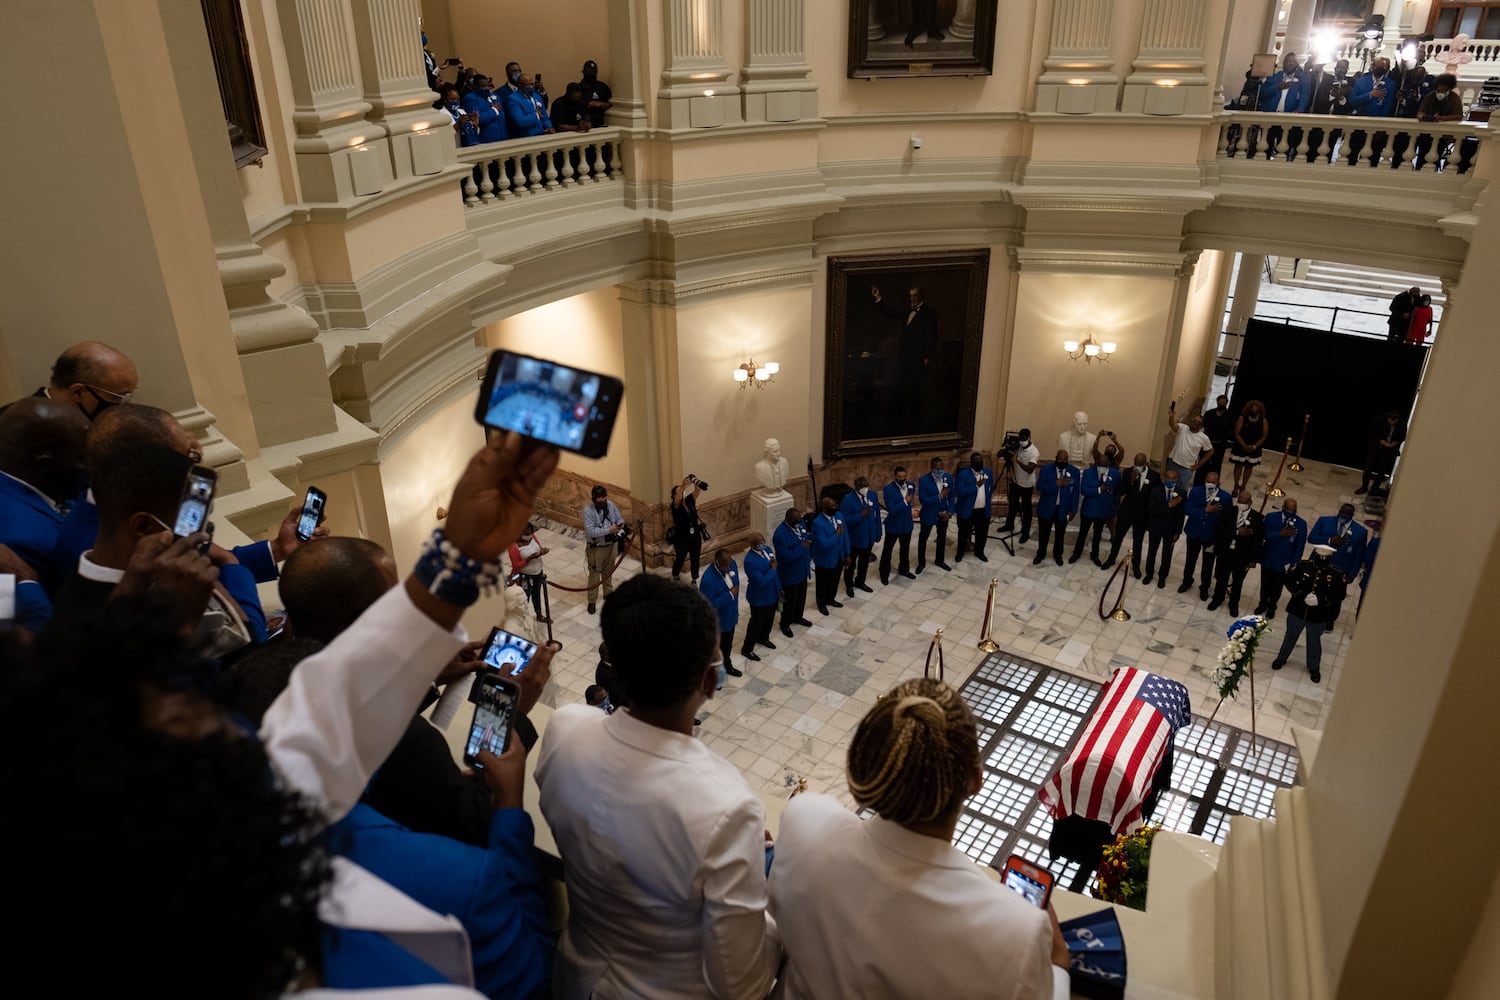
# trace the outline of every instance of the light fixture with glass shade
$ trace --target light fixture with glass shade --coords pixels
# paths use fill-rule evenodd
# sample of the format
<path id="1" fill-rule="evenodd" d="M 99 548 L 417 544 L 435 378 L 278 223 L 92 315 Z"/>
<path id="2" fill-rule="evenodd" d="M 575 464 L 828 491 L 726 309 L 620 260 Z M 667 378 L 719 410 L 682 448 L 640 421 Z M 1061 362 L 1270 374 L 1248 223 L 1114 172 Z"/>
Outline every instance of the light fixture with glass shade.
<path id="1" fill-rule="evenodd" d="M 1103 362 L 1108 362 L 1117 350 L 1117 343 L 1109 341 L 1099 342 L 1094 339 L 1091 333 L 1082 341 L 1071 339 L 1065 340 L 1063 346 L 1070 359 L 1074 361 L 1081 359 L 1088 363 L 1097 360 Z"/>
<path id="2" fill-rule="evenodd" d="M 773 380 L 775 375 L 779 372 L 779 363 L 773 361 L 757 365 L 753 358 L 733 369 L 732 376 L 742 389 L 749 383 L 754 383 L 757 388 Z"/>

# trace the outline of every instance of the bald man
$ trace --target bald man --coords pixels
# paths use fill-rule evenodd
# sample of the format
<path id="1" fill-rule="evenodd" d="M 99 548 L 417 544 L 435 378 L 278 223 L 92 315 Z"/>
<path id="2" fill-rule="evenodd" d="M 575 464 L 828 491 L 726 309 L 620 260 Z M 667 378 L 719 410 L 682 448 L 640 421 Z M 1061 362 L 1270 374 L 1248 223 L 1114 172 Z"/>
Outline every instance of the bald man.
<path id="1" fill-rule="evenodd" d="M 370 606 L 400 580 L 394 559 L 376 542 L 352 537 L 330 537 L 315 545 L 303 546 L 286 561 L 279 583 L 279 591 L 287 613 L 292 634 L 300 638 L 329 642 L 345 630 Z"/>
<path id="2" fill-rule="evenodd" d="M 73 406 L 44 397 L 30 397 L 17 402 L 0 413 L 0 543 L 7 546 L 36 571 L 39 581 L 51 593 L 61 581 L 53 569 L 53 558 L 64 519 L 87 486 L 85 447 L 88 419 Z"/>
<path id="3" fill-rule="evenodd" d="M 90 420 L 109 407 L 128 402 L 138 387 L 138 375 L 135 365 L 127 355 L 106 344 L 95 341 L 85 341 L 68 347 L 55 361 L 48 385 L 38 390 L 35 395 L 61 402 L 71 402 Z"/>

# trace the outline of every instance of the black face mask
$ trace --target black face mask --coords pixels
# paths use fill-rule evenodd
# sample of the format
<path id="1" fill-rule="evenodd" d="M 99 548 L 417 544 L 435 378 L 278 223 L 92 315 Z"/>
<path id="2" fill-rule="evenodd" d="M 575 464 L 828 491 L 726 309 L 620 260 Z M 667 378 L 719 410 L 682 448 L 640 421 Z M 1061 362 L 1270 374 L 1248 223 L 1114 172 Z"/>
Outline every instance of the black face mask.
<path id="1" fill-rule="evenodd" d="M 823 513 L 828 516 L 833 516 L 836 512 L 836 507 L 826 506 L 823 509 Z"/>
<path id="2" fill-rule="evenodd" d="M 971 469 L 974 471 L 981 471 L 983 467 L 981 460 L 972 460 L 971 463 Z"/>

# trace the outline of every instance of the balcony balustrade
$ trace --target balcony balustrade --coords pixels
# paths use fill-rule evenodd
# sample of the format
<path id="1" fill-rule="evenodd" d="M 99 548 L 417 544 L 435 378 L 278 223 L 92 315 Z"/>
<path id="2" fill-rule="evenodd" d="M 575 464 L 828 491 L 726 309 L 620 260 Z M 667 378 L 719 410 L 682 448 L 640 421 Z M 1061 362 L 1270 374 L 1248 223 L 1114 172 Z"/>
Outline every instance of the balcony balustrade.
<path id="1" fill-rule="evenodd" d="M 466 208 L 474 209 L 545 193 L 558 193 L 623 180 L 625 173 L 622 135 L 618 128 L 600 128 L 585 132 L 568 132 L 483 144 L 459 149 L 458 162 L 473 165 L 472 175 L 462 181 L 462 196 Z"/>
<path id="2" fill-rule="evenodd" d="M 1236 112 L 1221 117 L 1217 153 L 1218 160 L 1266 160 L 1286 167 L 1329 168 L 1364 166 L 1368 168 L 1383 167 L 1398 171 L 1434 173 L 1457 183 L 1474 169 L 1490 129 L 1485 125 L 1460 122 L 1424 123 L 1410 119 Z"/>

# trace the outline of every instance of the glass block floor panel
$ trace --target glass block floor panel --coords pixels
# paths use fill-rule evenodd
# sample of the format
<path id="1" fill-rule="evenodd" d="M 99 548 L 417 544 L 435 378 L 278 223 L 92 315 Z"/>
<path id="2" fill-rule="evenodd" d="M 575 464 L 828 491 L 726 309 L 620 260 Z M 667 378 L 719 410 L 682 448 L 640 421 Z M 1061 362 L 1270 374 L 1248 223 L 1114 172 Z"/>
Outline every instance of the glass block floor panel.
<path id="1" fill-rule="evenodd" d="M 1086 679 L 1050 671 L 1047 677 L 1038 688 L 1037 697 L 1046 702 L 1080 713 L 1087 714 L 1091 709 L 1101 690 L 1098 684 Z"/>
<path id="2" fill-rule="evenodd" d="M 965 690 L 964 695 L 971 710 L 978 718 L 994 724 L 1004 723 L 1021 699 L 1020 694 L 985 685 L 976 685 L 971 693 Z"/>
<path id="3" fill-rule="evenodd" d="M 1013 830 L 1022 814 L 1035 800 L 1035 786 L 1013 780 L 993 772 L 987 772 L 981 790 L 968 801 L 967 808 L 1001 822 Z"/>
<path id="4" fill-rule="evenodd" d="M 1072 713 L 1043 702 L 1033 700 L 1024 706 L 1015 724 L 1015 730 L 1033 739 L 1061 748 L 1068 746 L 1073 740 L 1085 717 L 1080 714 Z"/>
<path id="5" fill-rule="evenodd" d="M 986 759 L 986 766 L 1007 773 L 1030 783 L 1034 786 L 1040 786 L 1052 772 L 1061 755 L 1060 750 L 1025 738 L 1012 732 L 1006 732 Z"/>
<path id="6" fill-rule="evenodd" d="M 1025 691 L 1046 668 L 1035 665 L 1029 665 L 1015 657 L 1009 657 L 1001 652 L 987 657 L 977 670 L 974 677 L 992 682 L 1019 691 Z"/>
<path id="7" fill-rule="evenodd" d="M 960 818 L 954 833 L 953 844 L 978 863 L 984 865 L 990 865 L 995 860 L 999 850 L 1007 838 L 1007 831 L 969 813 L 964 813 Z"/>

